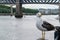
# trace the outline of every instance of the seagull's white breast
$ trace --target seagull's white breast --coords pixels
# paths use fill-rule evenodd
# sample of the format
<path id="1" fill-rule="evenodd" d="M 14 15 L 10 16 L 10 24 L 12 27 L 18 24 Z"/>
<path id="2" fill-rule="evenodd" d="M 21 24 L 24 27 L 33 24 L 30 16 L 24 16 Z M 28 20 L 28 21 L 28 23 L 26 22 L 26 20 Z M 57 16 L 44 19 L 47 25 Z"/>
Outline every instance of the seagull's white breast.
<path id="1" fill-rule="evenodd" d="M 43 21 L 41 18 L 37 17 L 36 27 L 40 30 L 43 31 L 47 31 L 47 29 L 42 27 Z"/>

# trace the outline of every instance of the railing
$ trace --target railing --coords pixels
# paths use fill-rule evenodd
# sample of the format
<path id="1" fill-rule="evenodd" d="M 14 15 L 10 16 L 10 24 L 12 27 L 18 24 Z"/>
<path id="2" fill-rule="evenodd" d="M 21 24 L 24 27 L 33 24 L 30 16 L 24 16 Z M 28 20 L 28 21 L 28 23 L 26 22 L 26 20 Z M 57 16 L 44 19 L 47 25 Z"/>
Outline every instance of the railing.
<path id="1" fill-rule="evenodd" d="M 60 0 L 20 0 L 20 3 L 25 4 L 60 4 Z M 16 4 L 16 0 L 0 0 L 0 4 Z"/>
<path id="2" fill-rule="evenodd" d="M 22 0 L 22 3 L 25 4 L 59 4 L 60 2 L 60 0 Z"/>

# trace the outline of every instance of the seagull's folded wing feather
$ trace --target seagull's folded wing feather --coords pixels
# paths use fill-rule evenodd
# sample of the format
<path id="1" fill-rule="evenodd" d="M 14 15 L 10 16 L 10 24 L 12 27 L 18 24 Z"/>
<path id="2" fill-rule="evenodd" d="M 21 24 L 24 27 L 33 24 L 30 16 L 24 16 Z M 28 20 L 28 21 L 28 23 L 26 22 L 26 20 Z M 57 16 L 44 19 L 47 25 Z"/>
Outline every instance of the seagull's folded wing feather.
<path id="1" fill-rule="evenodd" d="M 53 30 L 55 29 L 53 25 L 45 21 L 44 20 L 42 26 L 48 30 L 48 31 Z"/>

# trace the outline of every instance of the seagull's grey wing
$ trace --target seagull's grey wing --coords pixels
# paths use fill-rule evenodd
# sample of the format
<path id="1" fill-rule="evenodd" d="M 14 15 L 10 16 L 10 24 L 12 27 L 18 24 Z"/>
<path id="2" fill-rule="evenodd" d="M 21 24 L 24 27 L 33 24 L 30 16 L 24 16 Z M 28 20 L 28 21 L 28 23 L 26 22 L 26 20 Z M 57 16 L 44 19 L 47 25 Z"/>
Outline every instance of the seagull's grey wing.
<path id="1" fill-rule="evenodd" d="M 48 31 L 53 30 L 55 29 L 53 25 L 45 21 L 43 21 L 42 27 L 46 28 Z"/>

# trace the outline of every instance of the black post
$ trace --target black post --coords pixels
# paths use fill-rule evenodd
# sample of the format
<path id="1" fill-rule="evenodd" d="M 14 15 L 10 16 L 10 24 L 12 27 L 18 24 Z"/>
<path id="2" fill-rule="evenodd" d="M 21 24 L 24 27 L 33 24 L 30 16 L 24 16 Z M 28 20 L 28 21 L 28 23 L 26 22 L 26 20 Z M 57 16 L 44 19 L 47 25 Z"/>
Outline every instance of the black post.
<path id="1" fill-rule="evenodd" d="M 59 23 L 60 21 L 60 8 L 59 10 Z"/>
<path id="2" fill-rule="evenodd" d="M 60 26 L 58 26 L 57 25 L 56 30 L 54 34 L 54 40 L 60 40 Z M 59 5 L 59 23 L 60 21 L 60 3 Z"/>
<path id="3" fill-rule="evenodd" d="M 60 3 L 59 5 L 59 23 L 60 21 Z"/>
<path id="4" fill-rule="evenodd" d="M 22 18 L 23 17 L 22 10 L 22 5 L 21 1 L 23 0 L 16 0 L 16 12 L 15 17 L 18 18 Z"/>
<path id="5" fill-rule="evenodd" d="M 57 25 L 56 30 L 54 34 L 54 40 L 60 40 L 60 27 L 58 26 Z"/>

